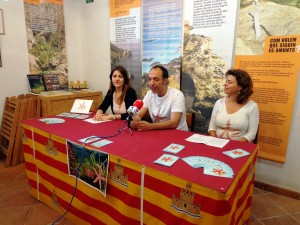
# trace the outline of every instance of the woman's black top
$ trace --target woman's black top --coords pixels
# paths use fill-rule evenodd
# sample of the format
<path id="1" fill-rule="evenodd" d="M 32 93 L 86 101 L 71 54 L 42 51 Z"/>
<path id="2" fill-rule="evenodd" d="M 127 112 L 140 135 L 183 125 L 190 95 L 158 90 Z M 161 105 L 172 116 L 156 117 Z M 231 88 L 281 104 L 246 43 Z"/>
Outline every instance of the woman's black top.
<path id="1" fill-rule="evenodd" d="M 128 88 L 126 93 L 125 96 L 125 100 L 124 98 L 126 110 L 133 105 L 133 104 L 137 99 L 136 91 L 132 88 L 130 88 L 132 87 Z M 105 113 L 109 106 L 111 106 L 111 110 L 114 115 L 113 106 L 113 93 L 111 93 L 108 91 L 103 101 L 99 107 L 97 108 L 100 109 Z M 128 117 L 128 115 L 127 110 L 126 113 L 121 114 L 121 119 L 124 120 Z"/>

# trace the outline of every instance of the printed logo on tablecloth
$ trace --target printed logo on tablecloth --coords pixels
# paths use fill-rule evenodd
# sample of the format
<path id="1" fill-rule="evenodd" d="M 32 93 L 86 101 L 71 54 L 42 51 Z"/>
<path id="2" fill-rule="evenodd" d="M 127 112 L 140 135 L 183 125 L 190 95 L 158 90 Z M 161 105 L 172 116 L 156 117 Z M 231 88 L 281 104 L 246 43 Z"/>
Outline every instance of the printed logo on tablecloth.
<path id="1" fill-rule="evenodd" d="M 114 170 L 110 169 L 109 174 L 109 178 L 115 182 L 116 182 L 122 185 L 123 186 L 128 187 L 128 175 L 124 175 L 124 169 L 122 165 L 121 166 L 121 161 L 120 159 L 116 160 L 118 161 L 117 163 L 113 164 L 113 169 Z"/>
<path id="2" fill-rule="evenodd" d="M 254 175 L 256 170 L 256 166 L 255 162 L 252 162 L 249 169 L 248 176 L 251 180 L 252 179 Z"/>
<path id="3" fill-rule="evenodd" d="M 54 155 L 58 155 L 58 153 L 57 149 L 54 145 L 54 143 L 50 135 L 47 142 L 45 145 L 45 151 L 49 153 L 50 154 Z"/>
<path id="4" fill-rule="evenodd" d="M 21 128 L 21 134 L 22 140 L 24 143 L 28 141 L 28 139 L 24 128 L 22 126 Z"/>
<path id="5" fill-rule="evenodd" d="M 191 192 L 191 188 L 192 184 L 187 182 L 186 189 L 182 188 L 179 194 L 179 197 L 176 197 L 175 193 L 174 195 L 173 193 L 171 206 L 175 209 L 180 212 L 182 212 L 192 217 L 199 218 L 201 218 L 200 212 L 201 206 L 201 204 L 198 204 L 194 203 L 194 201 L 195 193 Z"/>
<path id="6" fill-rule="evenodd" d="M 55 191 L 54 189 L 51 195 L 52 204 L 60 208 L 61 206 L 58 200 L 58 198 L 55 192 Z"/>

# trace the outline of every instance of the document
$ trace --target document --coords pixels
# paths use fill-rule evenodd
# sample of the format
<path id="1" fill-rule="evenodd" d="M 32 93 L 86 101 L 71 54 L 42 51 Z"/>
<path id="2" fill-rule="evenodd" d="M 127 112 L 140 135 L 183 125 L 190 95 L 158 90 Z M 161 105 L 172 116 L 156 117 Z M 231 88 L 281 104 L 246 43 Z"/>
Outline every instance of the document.
<path id="1" fill-rule="evenodd" d="M 97 124 L 110 121 L 112 120 L 104 120 L 106 121 L 102 120 L 99 121 L 92 118 L 90 118 L 88 119 L 83 120 L 85 121 L 93 124 Z"/>
<path id="2" fill-rule="evenodd" d="M 226 139 L 223 139 L 210 136 L 203 135 L 197 134 L 193 134 L 193 135 L 189 137 L 186 139 L 185 140 L 190 142 L 206 144 L 207 145 L 215 147 L 223 148 L 230 140 Z"/>

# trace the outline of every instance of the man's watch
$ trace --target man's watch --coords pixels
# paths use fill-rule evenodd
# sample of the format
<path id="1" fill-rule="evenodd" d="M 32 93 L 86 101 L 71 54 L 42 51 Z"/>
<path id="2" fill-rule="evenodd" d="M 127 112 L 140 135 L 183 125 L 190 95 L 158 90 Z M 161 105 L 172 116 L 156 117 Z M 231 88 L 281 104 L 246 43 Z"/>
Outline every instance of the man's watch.
<path id="1" fill-rule="evenodd" d="M 113 120 L 116 120 L 116 116 L 117 115 L 113 114 Z"/>

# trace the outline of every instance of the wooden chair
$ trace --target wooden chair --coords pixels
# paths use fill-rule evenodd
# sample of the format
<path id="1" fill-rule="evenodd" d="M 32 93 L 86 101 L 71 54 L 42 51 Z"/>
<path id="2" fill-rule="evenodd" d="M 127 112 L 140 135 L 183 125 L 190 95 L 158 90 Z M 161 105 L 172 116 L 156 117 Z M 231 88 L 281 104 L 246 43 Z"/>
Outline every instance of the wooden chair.
<path id="1" fill-rule="evenodd" d="M 13 156 L 13 152 L 18 122 L 19 120 L 20 100 L 15 97 L 11 97 L 11 98 L 7 97 L 6 100 L 3 115 L 0 134 L 0 150 L 5 156 L 6 154 L 6 160 L 5 165 L 6 167 L 11 166 L 11 161 Z"/>
<path id="2" fill-rule="evenodd" d="M 195 113 L 187 112 L 186 113 L 186 119 L 189 130 L 189 131 L 194 132 L 195 120 Z"/>
<path id="3" fill-rule="evenodd" d="M 20 163 L 23 163 L 23 159 L 21 159 L 23 154 L 22 147 L 22 134 L 21 136 L 22 129 L 20 125 L 20 121 L 24 120 L 22 119 L 26 119 L 25 116 L 25 110 L 27 106 L 27 99 L 22 99 L 18 98 L 18 99 L 20 102 L 20 107 L 17 126 L 16 131 L 14 142 L 13 153 L 11 162 L 11 166 L 15 166 Z"/>
<path id="4" fill-rule="evenodd" d="M 40 102 L 37 96 L 33 95 L 20 95 L 17 97 L 7 97 L 5 103 L 0 133 L 0 152 L 6 156 L 6 160 L 5 167 L 14 166 L 18 164 L 23 162 L 23 156 L 21 130 L 19 123 L 21 120 L 33 118 L 40 117 L 40 113 L 41 109 L 40 106 Z"/>

